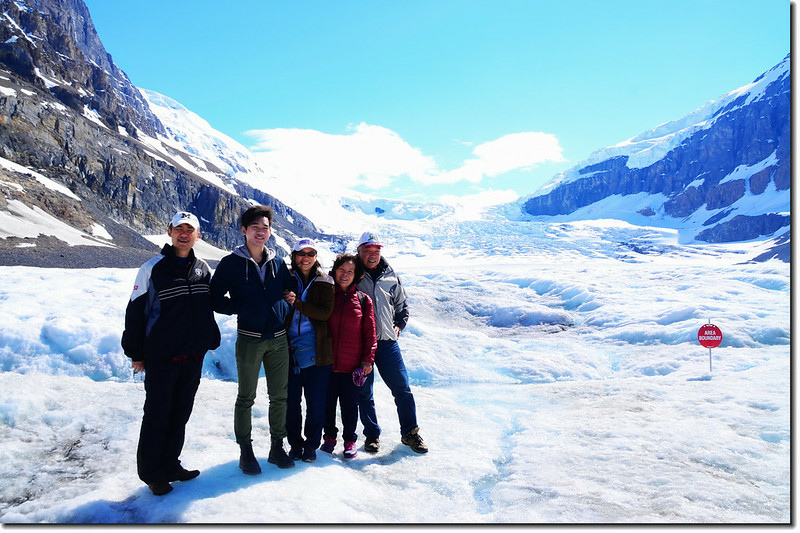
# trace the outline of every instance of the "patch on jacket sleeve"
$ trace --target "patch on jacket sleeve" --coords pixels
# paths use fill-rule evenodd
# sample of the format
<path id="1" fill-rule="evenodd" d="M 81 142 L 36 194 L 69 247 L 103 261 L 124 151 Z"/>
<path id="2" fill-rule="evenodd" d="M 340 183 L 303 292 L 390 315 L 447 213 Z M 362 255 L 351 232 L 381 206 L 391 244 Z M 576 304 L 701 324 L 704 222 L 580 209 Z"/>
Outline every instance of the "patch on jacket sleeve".
<path id="1" fill-rule="evenodd" d="M 132 301 L 148 292 L 151 274 L 155 264 L 165 256 L 161 255 L 158 255 L 141 266 L 137 274 L 134 284 L 133 290 L 130 299 Z"/>

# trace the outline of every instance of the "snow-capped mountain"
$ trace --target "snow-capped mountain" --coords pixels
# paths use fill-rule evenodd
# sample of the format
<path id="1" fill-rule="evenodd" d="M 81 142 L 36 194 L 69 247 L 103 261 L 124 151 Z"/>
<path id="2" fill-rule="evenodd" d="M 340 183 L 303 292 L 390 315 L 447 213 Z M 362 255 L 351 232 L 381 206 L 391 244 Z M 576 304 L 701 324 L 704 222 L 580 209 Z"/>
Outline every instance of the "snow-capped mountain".
<path id="1" fill-rule="evenodd" d="M 155 245 L 141 236 L 163 235 L 170 216 L 178 209 L 191 209 L 200 217 L 204 239 L 221 248 L 232 248 L 242 240 L 236 218 L 253 202 L 270 205 L 275 213 L 275 242 L 292 241 L 295 234 L 322 236 L 312 222 L 268 192 L 257 180 L 236 178 L 258 172 L 245 149 L 169 98 L 136 89 L 102 46 L 82 0 L 0 0 L 0 192 L 0 216 L 3 237 L 0 241 L 0 263 L 68 266 L 137 263 L 152 253 Z M 174 114 L 180 114 L 180 128 L 174 128 Z"/>
<path id="2" fill-rule="evenodd" d="M 189 162 L 195 172 L 202 173 L 212 180 L 220 180 L 220 173 L 228 176 L 242 178 L 248 175 L 264 175 L 263 171 L 246 148 L 230 137 L 213 129 L 207 121 L 178 102 L 166 96 L 150 90 L 138 89 L 148 104 L 150 109 L 165 127 L 166 133 L 159 141 L 193 157 Z M 218 181 L 219 186 L 230 187 L 223 181 Z"/>
<path id="3" fill-rule="evenodd" d="M 537 191 L 517 202 L 523 214 L 536 217 L 555 216 L 559 220 L 618 218 L 637 224 L 669 227 L 681 230 L 681 241 L 728 242 L 780 236 L 787 232 L 790 221 L 790 59 L 788 54 L 780 63 L 749 84 L 730 92 L 677 120 L 663 124 L 619 144 L 594 152 L 583 162 L 557 175 Z"/>

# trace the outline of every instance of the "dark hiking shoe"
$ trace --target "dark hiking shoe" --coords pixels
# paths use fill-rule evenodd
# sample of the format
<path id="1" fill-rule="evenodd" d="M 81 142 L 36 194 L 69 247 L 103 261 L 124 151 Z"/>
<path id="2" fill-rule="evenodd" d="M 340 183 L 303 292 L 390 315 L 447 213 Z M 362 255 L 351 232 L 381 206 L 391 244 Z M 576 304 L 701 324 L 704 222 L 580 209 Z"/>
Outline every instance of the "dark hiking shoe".
<path id="1" fill-rule="evenodd" d="M 168 476 L 167 479 L 168 482 L 172 482 L 181 481 L 181 482 L 190 480 L 195 478 L 199 476 L 200 472 L 199 470 L 187 470 L 183 468 L 173 474 Z"/>
<path id="2" fill-rule="evenodd" d="M 336 439 L 331 437 L 325 436 L 323 440 L 323 444 L 321 445 L 319 449 L 327 453 L 332 453 L 335 447 L 336 443 Z"/>
<path id="3" fill-rule="evenodd" d="M 401 442 L 406 445 L 410 447 L 414 452 L 418 453 L 423 454 L 428 452 L 428 448 L 425 444 L 422 439 L 419 435 L 419 429 L 420 428 L 416 427 L 410 431 L 402 437 Z"/>
<path id="4" fill-rule="evenodd" d="M 246 444 L 240 444 L 240 455 L 239 466 L 243 473 L 249 475 L 257 475 L 262 473 L 261 468 L 254 455 L 251 442 Z"/>
<path id="5" fill-rule="evenodd" d="M 288 456 L 293 460 L 296 461 L 302 460 L 301 459 L 303 455 L 303 451 L 301 447 L 299 446 L 292 446 L 290 449 Z"/>
<path id="6" fill-rule="evenodd" d="M 174 489 L 170 484 L 165 478 L 161 478 L 151 483 L 148 483 L 148 486 L 154 495 L 158 496 L 162 496 L 172 491 Z"/>
<path id="7" fill-rule="evenodd" d="M 274 464 L 280 468 L 284 469 L 287 468 L 291 468 L 295 466 L 294 461 L 288 456 L 283 448 L 283 439 L 273 439 L 267 462 Z"/>
<path id="8" fill-rule="evenodd" d="M 364 450 L 369 453 L 377 453 L 379 450 L 379 438 L 377 437 L 371 438 L 373 437 L 369 437 L 365 439 Z"/>
<path id="9" fill-rule="evenodd" d="M 316 449 L 308 447 L 303 450 L 301 458 L 303 462 L 311 463 L 316 461 Z"/>

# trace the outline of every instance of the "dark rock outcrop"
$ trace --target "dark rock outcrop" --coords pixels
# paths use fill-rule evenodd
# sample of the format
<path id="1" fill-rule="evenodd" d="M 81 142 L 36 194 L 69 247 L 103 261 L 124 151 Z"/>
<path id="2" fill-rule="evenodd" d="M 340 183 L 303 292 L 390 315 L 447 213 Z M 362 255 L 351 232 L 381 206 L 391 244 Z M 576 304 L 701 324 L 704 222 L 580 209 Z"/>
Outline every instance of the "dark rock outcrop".
<path id="1" fill-rule="evenodd" d="M 696 236 L 697 240 L 708 242 L 729 242 L 755 239 L 763 235 L 771 235 L 782 228 L 790 225 L 790 219 L 789 215 L 771 214 L 766 214 L 755 216 L 737 215 L 730 220 L 716 225 L 709 229 L 703 230 Z"/>

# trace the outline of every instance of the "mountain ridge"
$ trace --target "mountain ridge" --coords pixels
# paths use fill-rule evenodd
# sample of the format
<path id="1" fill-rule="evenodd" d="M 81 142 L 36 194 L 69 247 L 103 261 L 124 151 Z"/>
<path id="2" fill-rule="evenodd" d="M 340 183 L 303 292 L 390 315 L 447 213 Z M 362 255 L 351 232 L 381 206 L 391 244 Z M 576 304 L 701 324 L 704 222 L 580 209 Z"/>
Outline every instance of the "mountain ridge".
<path id="1" fill-rule="evenodd" d="M 88 11 L 82 0 L 30 0 L 23 2 L 0 0 L 3 21 L 0 25 L 0 157 L 24 168 L 0 165 L 0 212 L 11 225 L 22 217 L 20 204 L 47 213 L 50 226 L 57 224 L 83 231 L 85 245 L 110 249 L 103 264 L 127 263 L 127 255 L 139 256 L 136 250 L 153 251 L 153 244 L 140 236 L 164 233 L 170 216 L 178 209 L 192 209 L 200 218 L 204 239 L 221 248 L 231 249 L 242 242 L 237 222 L 239 214 L 254 202 L 270 205 L 275 213 L 275 237 L 292 243 L 297 234 L 319 237 L 323 235 L 308 218 L 284 204 L 253 181 L 241 181 L 213 161 L 205 162 L 169 140 L 167 130 L 141 92 L 114 63 L 97 36 Z M 0 263 L 16 264 L 20 257 L 30 257 L 28 264 L 75 265 L 61 258 L 75 255 L 72 247 L 83 245 L 47 238 L 55 234 L 49 230 L 38 236 L 14 234 L 0 240 Z M 35 173 L 71 191 L 71 196 L 31 178 Z M 20 246 L 44 251 L 57 248 L 59 253 L 45 255 L 50 260 L 38 259 L 34 250 L 20 251 Z M 100 250 L 91 250 L 90 256 L 104 255 Z"/>
<path id="2" fill-rule="evenodd" d="M 774 237 L 790 224 L 790 54 L 781 62 L 748 84 L 678 119 L 658 126 L 622 143 L 593 152 L 586 160 L 557 175 L 538 190 L 516 202 L 523 216 L 541 219 L 545 217 L 574 218 L 597 218 L 603 216 L 602 202 L 616 195 L 630 199 L 627 217 L 645 224 L 664 225 L 680 229 L 682 242 L 731 242 Z M 751 201 L 760 196 L 763 202 Z"/>

